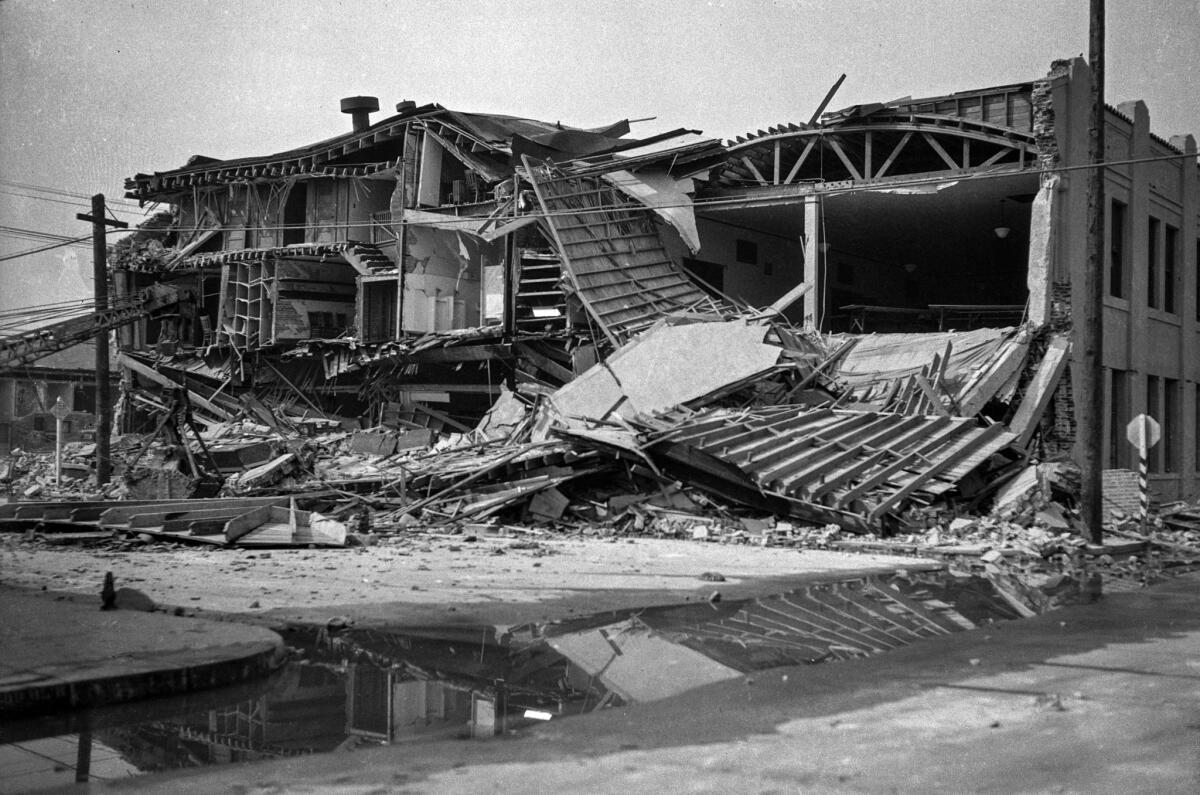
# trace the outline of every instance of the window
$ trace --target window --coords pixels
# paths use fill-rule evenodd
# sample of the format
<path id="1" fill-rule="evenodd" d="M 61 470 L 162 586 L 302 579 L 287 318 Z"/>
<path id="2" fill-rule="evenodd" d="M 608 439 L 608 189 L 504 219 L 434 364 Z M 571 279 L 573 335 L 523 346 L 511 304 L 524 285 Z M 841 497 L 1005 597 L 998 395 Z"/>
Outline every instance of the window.
<path id="1" fill-rule="evenodd" d="M 1110 206 L 1109 295 L 1120 298 L 1128 298 L 1128 290 L 1127 283 L 1128 277 L 1126 243 L 1127 245 L 1127 218 L 1126 205 L 1113 199 Z"/>
<path id="2" fill-rule="evenodd" d="M 1164 379 L 1163 410 L 1160 445 L 1162 447 L 1163 471 L 1168 472 L 1177 472 L 1181 470 L 1180 463 L 1180 439 L 1181 433 L 1179 397 L 1179 383 L 1176 379 Z"/>
<path id="3" fill-rule="evenodd" d="M 1110 376 L 1108 401 L 1109 411 L 1109 433 L 1110 445 L 1108 453 L 1108 466 L 1113 469 L 1128 468 L 1129 447 L 1125 444 L 1127 423 L 1131 419 L 1129 413 L 1128 372 L 1121 370 L 1110 370 Z"/>
<path id="4" fill-rule="evenodd" d="M 737 262 L 749 264 L 758 264 L 758 248 L 756 242 L 740 239 L 736 239 L 735 257 Z"/>
<path id="5" fill-rule="evenodd" d="M 1146 399 L 1146 413 L 1162 425 L 1162 414 L 1159 400 L 1161 389 L 1161 379 L 1156 376 L 1147 376 Z M 1148 451 L 1148 471 L 1154 473 L 1161 472 L 1160 458 L 1161 446 L 1156 445 Z"/>
<path id="6" fill-rule="evenodd" d="M 1194 418 L 1192 438 L 1194 442 L 1193 458 L 1193 469 L 1200 472 L 1200 384 L 1196 384 L 1194 390 Z"/>
<path id="7" fill-rule="evenodd" d="M 1167 224 L 1165 228 L 1163 273 L 1163 310 L 1173 314 L 1177 312 L 1176 302 L 1177 272 L 1177 266 L 1179 254 L 1179 229 Z"/>
<path id="8" fill-rule="evenodd" d="M 1159 249 L 1158 244 L 1161 226 L 1160 220 L 1152 216 L 1149 219 L 1147 241 L 1147 303 L 1150 308 L 1159 308 L 1160 303 L 1159 298 L 1158 279 L 1159 281 L 1158 258 Z"/>

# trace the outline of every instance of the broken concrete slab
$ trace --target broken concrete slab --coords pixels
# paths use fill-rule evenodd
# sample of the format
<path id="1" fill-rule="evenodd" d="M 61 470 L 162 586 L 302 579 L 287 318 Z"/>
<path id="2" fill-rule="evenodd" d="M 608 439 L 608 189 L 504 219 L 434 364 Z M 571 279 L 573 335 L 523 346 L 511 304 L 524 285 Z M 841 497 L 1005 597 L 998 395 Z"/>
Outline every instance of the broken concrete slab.
<path id="1" fill-rule="evenodd" d="M 740 320 L 657 325 L 634 339 L 608 358 L 556 392 L 550 400 L 563 418 L 602 419 L 614 414 L 627 419 L 637 415 L 661 412 L 703 397 L 727 385 L 767 372 L 780 361 L 781 347 L 765 343 L 768 327 Z"/>

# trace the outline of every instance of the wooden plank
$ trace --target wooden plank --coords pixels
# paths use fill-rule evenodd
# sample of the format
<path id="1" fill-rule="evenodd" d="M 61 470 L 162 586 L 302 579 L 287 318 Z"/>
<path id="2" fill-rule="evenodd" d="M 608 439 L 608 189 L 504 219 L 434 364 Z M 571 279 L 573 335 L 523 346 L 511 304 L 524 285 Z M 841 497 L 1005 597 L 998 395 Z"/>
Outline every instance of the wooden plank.
<path id="1" fill-rule="evenodd" d="M 131 517 L 143 512 L 176 511 L 189 511 L 228 507 L 241 507 L 247 510 L 258 507 L 277 503 L 281 498 L 277 496 L 266 497 L 223 499 L 198 499 L 173 502 L 167 501 L 119 503 L 104 511 L 99 518 L 99 524 L 103 526 L 124 525 L 131 521 Z"/>
<path id="2" fill-rule="evenodd" d="M 843 508 L 873 489 L 885 482 L 897 473 L 923 459 L 922 447 L 899 454 L 897 459 L 865 479 L 854 488 L 838 496 L 835 504 L 838 508 Z M 951 425 L 949 419 L 939 417 L 926 429 L 921 429 L 922 434 L 932 434 L 940 430 L 929 444 L 937 444 L 955 436 L 960 432 L 961 426 Z"/>
<path id="3" fill-rule="evenodd" d="M 951 416 L 951 412 L 945 407 L 927 377 L 919 373 L 914 376 L 914 380 L 920 391 L 928 401 L 932 409 L 942 416 Z"/>
<path id="4" fill-rule="evenodd" d="M 998 390 L 1023 366 L 1028 348 L 1028 343 L 1013 341 L 1004 346 L 1000 354 L 988 367 L 961 390 L 957 399 L 962 416 L 973 416 L 983 409 L 987 402 L 993 398 Z"/>
<path id="5" fill-rule="evenodd" d="M 884 177 L 886 172 L 892 165 L 913 135 L 913 130 L 905 131 L 903 136 L 891 153 L 874 176 L 876 179 Z"/>
<path id="6" fill-rule="evenodd" d="M 808 140 L 804 148 L 787 175 L 783 184 L 787 185 L 792 183 L 801 167 L 819 139 L 817 136 L 811 136 Z"/>
<path id="7" fill-rule="evenodd" d="M 1056 335 L 1050 343 L 1045 354 L 1028 386 L 1020 404 L 1008 428 L 1017 435 L 1017 446 L 1023 449 L 1027 447 L 1055 390 L 1069 360 L 1070 342 L 1066 335 Z"/>
<path id="8" fill-rule="evenodd" d="M 923 131 L 921 134 L 927 142 L 943 160 L 951 170 L 957 170 L 962 167 L 954 161 L 938 141 L 928 132 Z"/>
<path id="9" fill-rule="evenodd" d="M 172 521 L 189 521 L 201 519 L 218 518 L 230 519 L 243 514 L 248 510 L 245 506 L 230 506 L 230 507 L 194 510 L 152 511 L 131 515 L 128 526 L 132 530 L 146 527 L 163 526 Z M 276 504 L 286 504 L 287 497 L 276 498 Z"/>
<path id="10" fill-rule="evenodd" d="M 831 137 L 826 139 L 827 144 L 830 146 L 850 173 L 854 180 L 862 180 L 862 175 L 850 160 L 843 150 L 839 142 L 835 139 Z"/>
<path id="11" fill-rule="evenodd" d="M 941 457 L 923 470 L 907 484 L 898 490 L 888 495 L 871 510 L 868 517 L 871 522 L 875 522 L 894 505 L 906 498 L 919 489 L 923 483 L 940 473 L 951 468 L 960 460 L 971 454 L 974 450 L 1004 432 L 1003 426 L 998 423 L 985 428 L 968 444 L 962 445 L 949 454 Z"/>
<path id="12" fill-rule="evenodd" d="M 741 160 L 759 184 L 764 186 L 769 184 L 763 176 L 759 170 L 750 159 L 748 156 L 743 156 Z"/>
<path id="13" fill-rule="evenodd" d="M 806 497 L 811 501 L 817 502 L 826 495 L 855 479 L 875 467 L 880 466 L 889 455 L 888 451 L 879 450 L 866 457 L 818 482 L 818 484 L 807 492 Z"/>
<path id="14" fill-rule="evenodd" d="M 574 379 L 574 374 L 571 370 L 546 356 L 525 343 L 519 343 L 515 345 L 515 350 L 519 357 L 527 359 L 533 363 L 540 370 L 563 383 L 567 383 Z"/>
<path id="15" fill-rule="evenodd" d="M 223 533 L 227 543 L 233 543 L 247 534 L 252 530 L 272 520 L 272 506 L 261 506 L 250 510 L 229 520 L 223 528 Z"/>

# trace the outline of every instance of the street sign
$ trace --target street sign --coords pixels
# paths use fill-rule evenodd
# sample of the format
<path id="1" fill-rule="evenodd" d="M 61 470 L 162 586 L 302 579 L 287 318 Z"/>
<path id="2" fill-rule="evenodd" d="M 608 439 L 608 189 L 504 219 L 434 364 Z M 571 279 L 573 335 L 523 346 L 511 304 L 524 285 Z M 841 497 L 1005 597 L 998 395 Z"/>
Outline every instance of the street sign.
<path id="1" fill-rule="evenodd" d="M 60 396 L 51 408 L 50 413 L 54 416 L 56 420 L 61 421 L 65 419 L 70 413 L 70 411 L 63 402 Z"/>
<path id="2" fill-rule="evenodd" d="M 1153 447 L 1160 440 L 1161 434 L 1160 425 L 1154 418 L 1144 414 L 1139 414 L 1128 423 L 1126 430 L 1127 438 L 1130 443 L 1140 449 Z"/>

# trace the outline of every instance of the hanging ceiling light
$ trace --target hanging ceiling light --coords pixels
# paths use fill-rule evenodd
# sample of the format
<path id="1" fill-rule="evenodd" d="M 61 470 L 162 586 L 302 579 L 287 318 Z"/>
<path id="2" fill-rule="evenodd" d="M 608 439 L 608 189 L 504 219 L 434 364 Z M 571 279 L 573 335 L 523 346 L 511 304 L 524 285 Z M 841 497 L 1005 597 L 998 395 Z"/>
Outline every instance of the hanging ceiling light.
<path id="1" fill-rule="evenodd" d="M 1004 210 L 1005 204 L 1005 199 L 1000 199 L 1000 222 L 993 230 L 996 237 L 1001 240 L 1005 239 L 1011 234 L 1011 228 L 1005 223 L 1005 214 Z"/>

